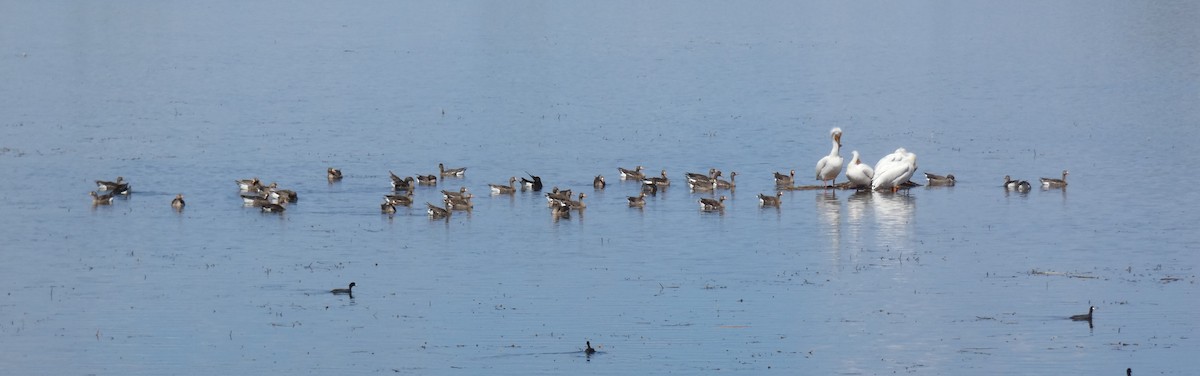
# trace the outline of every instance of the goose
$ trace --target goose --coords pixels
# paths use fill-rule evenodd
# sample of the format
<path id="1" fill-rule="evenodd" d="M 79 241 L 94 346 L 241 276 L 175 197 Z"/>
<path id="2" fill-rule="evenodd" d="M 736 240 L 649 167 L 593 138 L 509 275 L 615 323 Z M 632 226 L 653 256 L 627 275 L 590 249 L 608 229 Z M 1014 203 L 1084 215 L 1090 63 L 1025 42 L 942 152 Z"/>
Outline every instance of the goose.
<path id="1" fill-rule="evenodd" d="M 260 210 L 263 212 L 277 213 L 281 213 L 285 211 L 286 207 L 281 204 L 267 203 L 260 206 Z"/>
<path id="2" fill-rule="evenodd" d="M 816 179 L 826 183 L 827 187 L 831 187 L 836 181 L 836 177 L 840 174 L 843 164 L 843 159 L 840 155 L 840 139 L 842 135 L 842 130 L 837 127 L 830 130 L 833 145 L 830 154 L 820 159 L 817 163 L 815 169 L 815 173 Z"/>
<path id="3" fill-rule="evenodd" d="M 618 167 L 620 179 L 623 180 L 641 180 L 645 178 L 644 174 L 641 172 L 644 168 L 643 166 L 637 165 L 634 170 L 630 170 L 620 167 Z"/>
<path id="4" fill-rule="evenodd" d="M 1088 313 L 1084 314 L 1074 315 L 1070 317 L 1071 320 L 1078 321 L 1092 321 L 1093 317 L 1093 312 L 1097 309 L 1095 306 L 1091 306 Z"/>
<path id="5" fill-rule="evenodd" d="M 861 188 L 870 187 L 872 179 L 874 175 L 874 170 L 868 165 L 861 162 L 858 150 L 854 150 L 852 153 L 852 158 L 846 170 L 846 178 L 857 188 Z"/>
<path id="6" fill-rule="evenodd" d="M 510 177 L 508 184 L 509 185 L 490 184 L 489 185 L 492 194 L 495 195 L 503 194 L 507 194 L 512 195 L 516 190 L 515 185 L 516 177 Z"/>
<path id="7" fill-rule="evenodd" d="M 605 188 L 606 186 L 606 182 L 603 176 L 602 175 L 598 175 L 594 178 L 593 185 L 594 189 L 601 190 Z"/>
<path id="8" fill-rule="evenodd" d="M 177 209 L 181 209 L 185 206 L 185 202 L 182 194 L 177 194 L 175 198 L 172 200 L 171 205 L 172 207 Z"/>
<path id="9" fill-rule="evenodd" d="M 94 190 L 90 194 L 92 198 L 93 205 L 107 205 L 111 204 L 114 198 L 113 194 L 111 193 L 106 194 L 102 195 L 97 194 Z"/>
<path id="10" fill-rule="evenodd" d="M 356 286 L 356 282 L 352 282 L 347 286 L 349 287 L 344 289 L 340 288 L 337 288 L 330 290 L 331 293 L 336 295 L 339 294 L 343 294 L 352 295 L 352 289 Z"/>
<path id="11" fill-rule="evenodd" d="M 719 210 L 724 210 L 723 202 L 727 199 L 726 196 L 720 196 L 719 199 L 703 198 L 699 200 L 701 209 L 706 211 Z"/>
<path id="12" fill-rule="evenodd" d="M 648 182 L 643 181 L 642 186 L 642 190 L 641 188 L 642 193 L 647 193 L 651 195 L 656 195 L 658 190 L 658 186 L 654 183 Z"/>
<path id="13" fill-rule="evenodd" d="M 715 180 L 688 180 L 689 189 L 695 192 L 711 192 L 715 190 L 717 184 Z"/>
<path id="14" fill-rule="evenodd" d="M 789 175 L 787 175 L 777 172 L 774 173 L 776 184 L 778 186 L 790 186 L 794 184 L 795 169 L 791 170 Z"/>
<path id="15" fill-rule="evenodd" d="M 580 210 L 586 208 L 586 203 L 583 202 L 583 200 L 586 196 L 586 193 L 580 192 L 578 200 L 571 200 L 569 199 L 561 201 L 571 209 Z"/>
<path id="16" fill-rule="evenodd" d="M 380 205 L 382 214 L 394 214 L 397 210 L 390 200 L 386 199 Z"/>
<path id="17" fill-rule="evenodd" d="M 131 191 L 130 186 L 129 184 L 122 184 L 117 186 L 112 189 L 112 193 L 122 195 L 129 195 Z"/>
<path id="18" fill-rule="evenodd" d="M 543 187 L 542 181 L 540 177 L 529 174 L 529 175 L 532 180 L 526 179 L 523 176 L 521 179 L 523 189 L 526 189 L 534 191 L 541 191 Z"/>
<path id="19" fill-rule="evenodd" d="M 95 181 L 100 191 L 107 191 L 114 190 L 121 186 L 126 185 L 124 181 L 122 176 L 118 176 L 118 178 L 114 181 L 107 181 L 97 180 Z"/>
<path id="20" fill-rule="evenodd" d="M 469 211 L 473 208 L 473 204 L 471 201 L 472 195 L 468 193 L 460 197 L 448 197 L 443 200 L 451 210 L 465 210 Z"/>
<path id="21" fill-rule="evenodd" d="M 394 191 L 407 190 L 411 190 L 415 187 L 413 187 L 414 180 L 411 176 L 402 178 L 398 176 L 391 171 L 389 171 L 392 186 Z"/>
<path id="22" fill-rule="evenodd" d="M 446 204 L 446 208 L 435 206 L 432 204 L 427 202 L 428 207 L 427 212 L 431 219 L 437 219 L 446 218 L 450 216 L 449 203 Z"/>
<path id="23" fill-rule="evenodd" d="M 695 173 L 689 172 L 685 173 L 685 177 L 689 182 L 689 183 L 694 181 L 699 182 L 704 182 L 713 180 L 717 177 L 721 175 L 721 171 L 711 167 L 708 174 Z"/>
<path id="24" fill-rule="evenodd" d="M 930 186 L 955 186 L 956 180 L 953 174 L 948 174 L 944 176 L 934 174 L 927 172 L 924 174 L 927 180 L 927 184 Z"/>
<path id="25" fill-rule="evenodd" d="M 343 177 L 341 170 L 331 167 L 330 166 L 327 170 L 327 179 L 330 180 L 341 180 Z"/>
<path id="26" fill-rule="evenodd" d="M 549 204 L 552 204 L 556 201 L 566 201 L 570 200 L 573 195 L 572 190 L 561 190 L 557 187 L 553 187 L 551 192 L 547 193 L 546 197 Z"/>
<path id="27" fill-rule="evenodd" d="M 777 191 L 777 193 L 775 196 L 771 196 L 763 194 L 759 194 L 759 199 L 760 205 L 765 207 L 769 206 L 774 207 L 779 207 L 781 203 L 781 197 L 783 193 L 782 191 Z"/>
<path id="28" fill-rule="evenodd" d="M 298 202 L 298 196 L 296 192 L 292 190 L 282 189 L 276 189 L 271 193 L 272 197 L 276 197 L 276 200 L 289 203 L 293 203 Z"/>
<path id="29" fill-rule="evenodd" d="M 393 194 L 391 195 L 384 195 L 385 201 L 390 205 L 410 206 L 413 202 L 412 194 Z"/>
<path id="30" fill-rule="evenodd" d="M 429 175 L 417 175 L 417 180 L 418 184 L 425 185 L 437 185 L 437 176 L 431 174 Z"/>
<path id="31" fill-rule="evenodd" d="M 449 176 L 460 177 L 464 176 L 466 168 L 464 167 L 460 168 L 456 168 L 446 169 L 442 163 L 438 164 L 440 176 Z"/>
<path id="32" fill-rule="evenodd" d="M 1067 170 L 1063 170 L 1061 179 L 1049 178 L 1040 178 L 1041 184 L 1044 188 L 1061 188 L 1067 186 L 1066 178 L 1069 173 Z"/>
<path id="33" fill-rule="evenodd" d="M 444 199 L 462 199 L 468 195 L 468 191 L 467 187 L 463 186 L 464 187 L 460 187 L 460 190 L 456 192 L 444 190 L 441 191 Z"/>
<path id="34" fill-rule="evenodd" d="M 892 154 L 886 156 L 880 160 L 875 169 L 875 174 L 872 181 L 872 190 L 890 189 L 894 192 L 904 187 L 901 185 L 908 182 L 916 169 L 916 155 L 907 151 L 903 148 L 899 148 Z"/>
<path id="35" fill-rule="evenodd" d="M 648 177 L 643 180 L 644 183 L 649 184 L 654 184 L 660 186 L 665 187 L 670 185 L 670 181 L 667 176 L 667 172 L 664 168 L 661 173 L 661 177 Z"/>
<path id="36" fill-rule="evenodd" d="M 239 190 L 244 192 L 255 191 L 259 190 L 262 187 L 261 182 L 257 177 L 249 179 L 235 180 L 235 183 L 239 186 Z"/>
<path id="37" fill-rule="evenodd" d="M 730 173 L 730 177 L 729 182 L 721 179 L 715 179 L 714 183 L 716 188 L 723 189 L 727 189 L 731 190 L 735 188 L 735 178 L 738 172 L 734 171 Z"/>
<path id="38" fill-rule="evenodd" d="M 550 206 L 551 210 L 552 217 L 556 219 L 563 218 L 570 218 L 570 213 L 571 207 L 566 203 L 561 201 L 557 201 Z"/>
<path id="39" fill-rule="evenodd" d="M 645 200 L 646 192 L 641 192 L 639 196 L 631 196 L 627 197 L 629 207 L 645 207 Z"/>

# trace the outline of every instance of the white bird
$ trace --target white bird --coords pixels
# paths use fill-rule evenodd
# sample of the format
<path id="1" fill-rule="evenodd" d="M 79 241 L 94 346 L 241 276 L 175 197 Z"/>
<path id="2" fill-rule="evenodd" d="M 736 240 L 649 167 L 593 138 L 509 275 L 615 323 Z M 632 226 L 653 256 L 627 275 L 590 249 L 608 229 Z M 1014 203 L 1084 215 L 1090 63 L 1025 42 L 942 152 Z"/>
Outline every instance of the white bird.
<path id="1" fill-rule="evenodd" d="M 858 151 L 852 151 L 852 158 L 846 172 L 847 179 L 856 187 L 867 187 L 871 186 L 874 174 L 874 170 L 868 165 L 862 163 Z"/>
<path id="2" fill-rule="evenodd" d="M 907 182 L 916 171 L 916 155 L 907 151 L 903 148 L 899 148 L 892 154 L 890 154 L 881 159 L 875 168 L 875 174 L 872 180 L 872 190 L 890 189 L 894 192 L 899 188 L 901 184 Z"/>
<path id="3" fill-rule="evenodd" d="M 842 170 L 844 159 L 839 155 L 840 149 L 840 140 L 842 133 L 841 128 L 835 127 L 830 131 L 833 146 L 830 154 L 820 159 L 817 163 L 815 169 L 816 179 L 824 182 L 828 182 L 831 187 Z"/>

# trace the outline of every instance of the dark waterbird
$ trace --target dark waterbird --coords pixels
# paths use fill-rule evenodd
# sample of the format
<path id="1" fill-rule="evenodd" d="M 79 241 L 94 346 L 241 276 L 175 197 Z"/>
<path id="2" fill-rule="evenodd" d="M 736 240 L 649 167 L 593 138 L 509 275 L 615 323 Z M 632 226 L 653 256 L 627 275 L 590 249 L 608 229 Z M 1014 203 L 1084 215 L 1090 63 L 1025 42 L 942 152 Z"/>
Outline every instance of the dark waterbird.
<path id="1" fill-rule="evenodd" d="M 586 349 L 584 350 L 585 354 L 590 356 L 591 355 L 596 353 L 596 350 L 590 345 L 590 341 L 586 341 Z"/>
<path id="2" fill-rule="evenodd" d="M 1084 314 L 1074 315 L 1070 317 L 1071 320 L 1076 321 L 1092 321 L 1093 317 L 1093 313 L 1096 309 L 1096 306 L 1091 306 L 1088 313 Z"/>
<path id="3" fill-rule="evenodd" d="M 348 288 L 342 289 L 344 288 L 337 288 L 330 290 L 331 293 L 336 295 L 341 294 L 353 295 L 352 294 L 352 289 L 356 286 L 356 282 L 353 282 L 349 283 Z"/>
<path id="4" fill-rule="evenodd" d="M 539 176 L 535 176 L 526 172 L 532 180 L 527 179 L 522 176 L 521 180 L 523 188 L 528 189 L 534 191 L 539 191 L 543 188 L 543 184 L 541 179 Z"/>

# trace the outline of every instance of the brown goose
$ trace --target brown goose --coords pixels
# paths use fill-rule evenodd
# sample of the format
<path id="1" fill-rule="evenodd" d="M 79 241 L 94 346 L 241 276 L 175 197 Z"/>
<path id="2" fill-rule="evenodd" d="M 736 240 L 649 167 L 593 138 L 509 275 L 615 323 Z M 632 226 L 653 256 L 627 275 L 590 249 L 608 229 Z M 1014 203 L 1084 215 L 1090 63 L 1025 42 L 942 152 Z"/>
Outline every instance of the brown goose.
<path id="1" fill-rule="evenodd" d="M 462 199 L 468 195 L 468 191 L 467 187 L 463 186 L 458 192 L 443 190 L 441 191 L 444 199 Z"/>
<path id="2" fill-rule="evenodd" d="M 781 202 L 782 191 L 778 191 L 776 196 L 770 196 L 763 194 L 759 194 L 759 199 L 760 205 L 764 206 L 779 207 Z"/>
<path id="3" fill-rule="evenodd" d="M 1049 178 L 1040 178 L 1041 183 L 1044 188 L 1061 188 L 1067 186 L 1066 178 L 1069 173 L 1067 170 L 1063 170 L 1061 179 Z"/>
<path id="4" fill-rule="evenodd" d="M 944 176 L 925 172 L 925 176 L 927 179 L 927 184 L 930 186 L 955 186 L 956 180 L 953 174 L 949 174 Z"/>
<path id="5" fill-rule="evenodd" d="M 110 193 L 102 195 L 97 194 L 94 190 L 90 194 L 93 200 L 93 205 L 107 205 L 111 204 L 114 198 L 114 194 Z"/>
<path id="6" fill-rule="evenodd" d="M 719 199 L 703 198 L 699 200 L 701 209 L 706 211 L 719 210 L 723 210 L 724 208 L 723 202 L 727 199 L 726 196 L 720 196 Z"/>
<path id="7" fill-rule="evenodd" d="M 663 169 L 660 177 L 648 177 L 643 180 L 644 183 L 649 184 L 653 184 L 658 186 L 665 187 L 670 185 L 670 180 L 667 176 L 667 173 L 665 169 Z"/>
<path id="8" fill-rule="evenodd" d="M 281 204 L 267 203 L 259 207 L 262 212 L 281 213 L 285 211 L 286 207 Z"/>
<path id="9" fill-rule="evenodd" d="M 794 183 L 795 170 L 794 169 L 790 171 L 790 175 L 780 174 L 782 173 L 776 172 L 774 173 L 776 185 L 781 186 L 792 186 Z"/>
<path id="10" fill-rule="evenodd" d="M 633 196 L 627 197 L 629 207 L 636 207 L 640 208 L 645 206 L 645 200 L 646 192 L 642 192 L 639 196 Z"/>
<path id="11" fill-rule="evenodd" d="M 606 183 L 604 177 L 601 175 L 597 175 L 594 179 L 593 183 L 593 187 L 598 190 L 604 189 L 606 187 Z"/>
<path id="12" fill-rule="evenodd" d="M 171 205 L 173 208 L 177 209 L 181 209 L 185 206 L 185 202 L 182 194 L 177 194 L 177 196 L 172 200 Z"/>
<path id="13" fill-rule="evenodd" d="M 386 202 L 391 205 L 410 206 L 413 202 L 413 198 L 410 192 L 409 194 L 399 194 L 385 195 L 384 197 Z"/>
<path id="14" fill-rule="evenodd" d="M 516 177 L 511 177 L 507 185 L 489 184 L 489 186 L 493 195 L 506 194 L 514 194 L 516 190 L 515 185 Z"/>
<path id="15" fill-rule="evenodd" d="M 411 176 L 402 178 L 398 176 L 391 171 L 389 171 L 392 186 L 394 191 L 408 190 L 410 191 L 414 189 L 414 180 Z"/>
<path id="16" fill-rule="evenodd" d="M 639 165 L 633 170 L 629 170 L 624 168 L 618 167 L 619 172 L 619 176 L 621 180 L 641 180 L 645 178 L 644 174 L 641 171 L 645 168 Z"/>
<path id="17" fill-rule="evenodd" d="M 425 185 L 437 185 L 437 176 L 431 174 L 429 175 L 417 175 L 417 180 L 418 184 Z"/>
<path id="18" fill-rule="evenodd" d="M 126 184 L 124 181 L 122 176 L 118 176 L 118 178 L 114 181 L 107 181 L 97 180 L 95 181 L 100 191 L 105 191 L 116 190 L 117 188 Z"/>
<path id="19" fill-rule="evenodd" d="M 394 214 L 396 211 L 395 205 L 392 204 L 390 200 L 385 199 L 380 206 L 382 214 Z"/>
<path id="20" fill-rule="evenodd" d="M 447 218 L 450 216 L 449 203 L 447 203 L 445 208 L 436 206 L 432 204 L 427 202 L 427 212 L 431 219 L 438 219 Z"/>
<path id="21" fill-rule="evenodd" d="M 727 181 L 720 179 L 715 179 L 715 184 L 716 188 L 721 189 L 727 189 L 731 190 L 735 188 L 735 178 L 738 172 L 734 171 L 729 174 L 730 179 Z"/>
<path id="22" fill-rule="evenodd" d="M 438 164 L 440 176 L 448 176 L 461 177 L 465 175 L 465 167 L 460 168 L 456 168 L 446 169 L 442 163 Z"/>
<path id="23" fill-rule="evenodd" d="M 341 180 L 343 177 L 341 170 L 331 167 L 330 166 L 327 170 L 327 180 Z"/>

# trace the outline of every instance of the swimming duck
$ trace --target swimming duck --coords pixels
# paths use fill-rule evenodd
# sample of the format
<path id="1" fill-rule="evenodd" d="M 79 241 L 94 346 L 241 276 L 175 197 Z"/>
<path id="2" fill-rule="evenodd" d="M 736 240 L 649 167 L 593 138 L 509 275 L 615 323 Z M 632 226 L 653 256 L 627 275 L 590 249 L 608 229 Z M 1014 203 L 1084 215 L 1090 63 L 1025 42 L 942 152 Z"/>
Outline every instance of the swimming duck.
<path id="1" fill-rule="evenodd" d="M 586 203 L 583 202 L 583 200 L 586 196 L 586 193 L 580 192 L 578 200 L 571 200 L 569 199 L 561 201 L 565 204 L 571 209 L 580 210 L 586 208 Z"/>
<path id="2" fill-rule="evenodd" d="M 516 177 L 510 177 L 509 183 L 508 185 L 490 184 L 489 185 L 492 194 L 513 194 L 516 190 L 515 185 Z"/>
<path id="3" fill-rule="evenodd" d="M 927 180 L 927 184 L 930 186 L 955 186 L 956 180 L 953 174 L 949 174 L 944 176 L 934 174 L 927 172 L 924 174 Z"/>
<path id="4" fill-rule="evenodd" d="M 532 180 L 526 179 L 523 176 L 521 179 L 523 189 L 526 189 L 534 191 L 541 191 L 543 187 L 542 181 L 540 177 L 529 174 L 529 175 Z"/>
<path id="5" fill-rule="evenodd" d="M 437 176 L 431 174 L 429 175 L 417 175 L 418 184 L 425 185 L 437 185 Z"/>
<path id="6" fill-rule="evenodd" d="M 114 198 L 113 194 L 111 193 L 106 194 L 102 195 L 97 194 L 94 190 L 90 194 L 93 200 L 93 205 L 107 205 L 111 204 Z"/>
<path id="7" fill-rule="evenodd" d="M 1016 187 L 1015 190 L 1019 192 L 1027 192 L 1031 190 L 1031 184 L 1027 181 L 1021 180 L 1016 183 Z"/>
<path id="8" fill-rule="evenodd" d="M 352 295 L 352 289 L 356 286 L 356 282 L 352 282 L 347 286 L 349 287 L 344 289 L 340 288 L 337 288 L 330 290 L 331 293 L 336 295 L 339 294 L 343 294 Z"/>
<path id="9" fill-rule="evenodd" d="M 641 172 L 645 167 L 638 165 L 634 170 L 630 170 L 620 167 L 618 167 L 620 179 L 623 180 L 641 180 L 645 178 L 644 174 Z"/>
<path id="10" fill-rule="evenodd" d="M 724 210 L 723 202 L 727 199 L 726 196 L 720 196 L 719 199 L 703 198 L 699 200 L 701 209 L 706 211 L 719 210 Z"/>
<path id="11" fill-rule="evenodd" d="M 468 191 L 467 187 L 463 186 L 458 192 L 443 190 L 441 191 L 444 199 L 462 199 L 468 195 Z"/>
<path id="12" fill-rule="evenodd" d="M 782 174 L 778 172 L 774 173 L 776 184 L 778 186 L 792 186 L 794 183 L 795 169 L 791 170 L 789 175 Z"/>
<path id="13" fill-rule="evenodd" d="M 1067 170 L 1063 170 L 1061 179 L 1049 178 L 1040 178 L 1041 183 L 1044 188 L 1061 188 L 1067 186 L 1066 178 L 1069 173 Z"/>
<path id="14" fill-rule="evenodd" d="M 342 172 L 338 169 L 331 167 L 330 166 L 327 170 L 327 179 L 330 180 L 341 180 L 343 177 Z"/>
<path id="15" fill-rule="evenodd" d="M 840 174 L 843 164 L 843 159 L 840 155 L 840 139 L 842 135 L 842 130 L 837 127 L 830 130 L 833 145 L 830 154 L 820 159 L 817 163 L 815 169 L 815 173 L 816 179 L 825 183 L 827 187 L 831 187 L 836 181 L 836 177 Z"/>
<path id="16" fill-rule="evenodd" d="M 606 186 L 606 182 L 603 176 L 602 175 L 598 175 L 594 178 L 593 185 L 594 189 L 601 190 L 605 188 Z"/>
<path id="17" fill-rule="evenodd" d="M 651 195 L 657 195 L 658 187 L 655 183 L 643 181 L 641 190 L 643 193 L 647 193 Z"/>
<path id="18" fill-rule="evenodd" d="M 551 210 L 552 217 L 556 219 L 563 218 L 570 218 L 570 213 L 571 207 L 566 203 L 561 201 L 557 201 L 550 206 Z"/>
<path id="19" fill-rule="evenodd" d="M 644 207 L 645 201 L 646 192 L 641 192 L 639 196 L 631 196 L 627 197 L 629 207 Z"/>
<path id="20" fill-rule="evenodd" d="M 466 168 L 464 167 L 460 168 L 456 168 L 446 169 L 442 163 L 438 164 L 440 176 L 451 176 L 460 177 L 464 176 Z"/>
<path id="21" fill-rule="evenodd" d="M 590 345 L 590 341 L 586 341 L 586 347 L 584 351 L 585 354 L 590 356 L 591 355 L 596 353 L 596 350 Z"/>
<path id="22" fill-rule="evenodd" d="M 438 219 L 445 218 L 449 217 L 450 213 L 449 207 L 450 203 L 447 203 L 445 208 L 436 206 L 432 204 L 427 202 L 428 207 L 427 212 L 431 219 Z"/>
<path id="23" fill-rule="evenodd" d="M 670 181 L 668 177 L 665 169 L 663 169 L 660 177 L 648 177 L 643 180 L 643 182 L 649 184 L 653 184 L 664 187 L 670 185 Z"/>
<path id="24" fill-rule="evenodd" d="M 177 209 L 181 209 L 185 206 L 185 202 L 182 194 L 177 194 L 177 196 L 172 200 L 171 205 L 173 208 Z"/>
<path id="25" fill-rule="evenodd" d="M 553 187 L 551 192 L 547 193 L 546 196 L 548 204 L 552 204 L 556 201 L 566 201 L 570 200 L 573 195 L 572 190 L 561 190 L 557 187 Z"/>
<path id="26" fill-rule="evenodd" d="M 414 180 L 411 176 L 402 178 L 398 176 L 391 171 L 389 171 L 392 186 L 394 191 L 408 190 L 410 191 L 414 189 Z"/>
<path id="27" fill-rule="evenodd" d="M 721 175 L 720 171 L 714 168 L 710 168 L 709 174 L 694 173 L 690 172 L 685 173 L 685 177 L 689 184 L 693 182 L 700 184 L 714 180 Z"/>
<path id="28" fill-rule="evenodd" d="M 777 194 L 774 196 L 770 196 L 763 194 L 759 194 L 759 199 L 760 205 L 765 206 L 778 207 L 781 203 L 781 197 L 783 193 L 782 191 L 777 191 Z"/>
<path id="29" fill-rule="evenodd" d="M 1010 175 L 1005 175 L 1004 177 L 1005 183 L 1004 181 L 1003 187 L 1010 190 L 1014 190 L 1016 189 L 1019 182 L 1020 181 L 1014 180 L 1012 179 Z"/>
<path id="30" fill-rule="evenodd" d="M 857 150 L 852 151 L 852 159 L 847 167 L 846 174 L 848 180 L 857 188 L 863 188 L 870 187 L 872 179 L 874 175 L 874 170 L 868 165 L 861 162 L 859 154 Z"/>
<path id="31" fill-rule="evenodd" d="M 1095 306 L 1091 306 L 1088 313 L 1084 314 L 1074 315 L 1070 317 L 1071 320 L 1078 321 L 1091 321 L 1093 318 L 1093 312 L 1097 309 Z"/>

